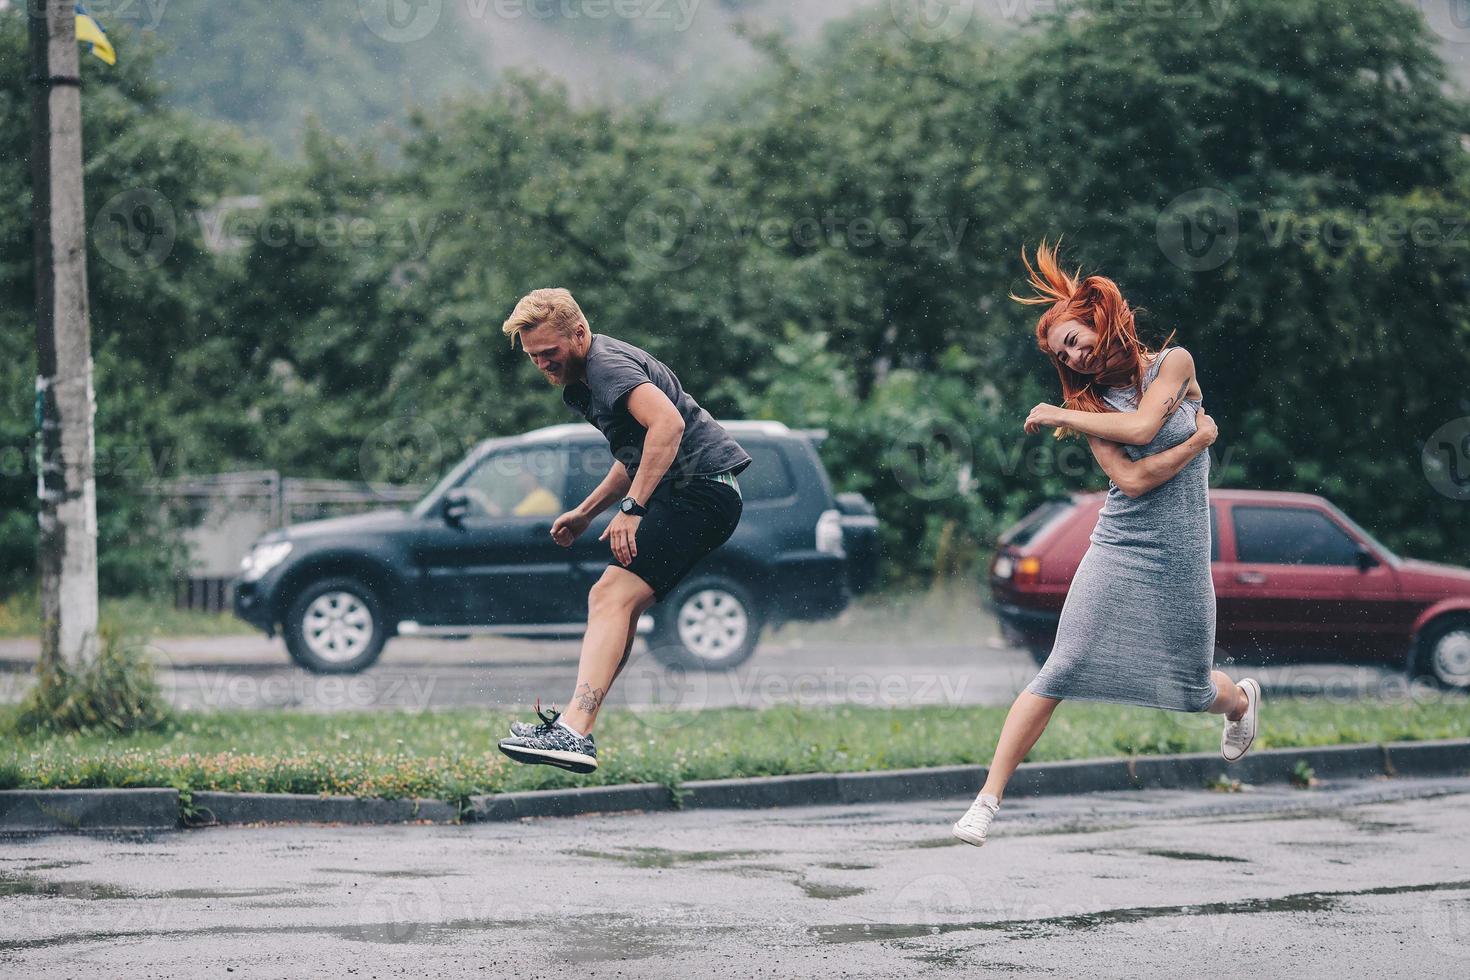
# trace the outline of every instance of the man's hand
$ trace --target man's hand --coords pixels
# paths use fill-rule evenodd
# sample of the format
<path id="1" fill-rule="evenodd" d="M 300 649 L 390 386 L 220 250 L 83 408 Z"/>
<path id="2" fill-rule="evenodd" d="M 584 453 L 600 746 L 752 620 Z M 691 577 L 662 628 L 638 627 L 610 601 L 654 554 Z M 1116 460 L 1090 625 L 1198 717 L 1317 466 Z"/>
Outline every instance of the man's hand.
<path id="1" fill-rule="evenodd" d="M 590 523 L 591 518 L 574 510 L 563 514 L 554 521 L 550 532 L 553 539 L 557 544 L 563 547 L 569 547 L 580 534 L 584 532 Z"/>
<path id="2" fill-rule="evenodd" d="M 1197 429 L 1196 438 L 1203 443 L 1203 447 L 1208 447 L 1214 443 L 1218 436 L 1218 428 L 1212 417 L 1205 413 L 1201 405 L 1195 416 Z"/>
<path id="3" fill-rule="evenodd" d="M 1058 406 L 1047 403 L 1040 403 L 1032 409 L 1024 423 L 1024 429 L 1027 434 L 1036 434 L 1044 426 L 1057 427 L 1063 424 L 1061 414 L 1063 410 Z"/>
<path id="4" fill-rule="evenodd" d="M 636 543 L 636 534 L 641 522 L 641 517 L 619 512 L 613 519 L 598 540 L 609 540 L 610 546 L 614 555 L 622 566 L 628 566 L 637 554 Z"/>

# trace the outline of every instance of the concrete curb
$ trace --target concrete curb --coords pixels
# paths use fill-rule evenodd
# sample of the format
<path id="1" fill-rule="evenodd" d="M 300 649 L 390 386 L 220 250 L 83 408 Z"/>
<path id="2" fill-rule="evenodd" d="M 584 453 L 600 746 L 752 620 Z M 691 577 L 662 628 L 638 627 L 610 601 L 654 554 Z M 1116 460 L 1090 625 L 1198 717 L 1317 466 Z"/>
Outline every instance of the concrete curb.
<path id="1" fill-rule="evenodd" d="M 62 831 L 108 829 L 171 829 L 178 826 L 179 810 L 179 793 L 172 788 L 140 788 L 132 789 L 0 790 L 0 832 Z"/>
<path id="2" fill-rule="evenodd" d="M 536 817 L 683 809 L 746 809 L 829 804 L 854 804 L 966 797 L 984 782 L 986 767 L 969 765 L 857 773 L 825 773 L 688 782 L 673 790 L 658 784 L 634 784 L 473 796 L 465 820 L 497 822 Z M 1225 779 L 1257 784 L 1292 782 L 1304 765 L 1319 779 L 1470 775 L 1470 739 L 1263 750 L 1232 766 L 1211 753 L 1022 764 L 1011 783 L 1010 796 L 1035 796 L 1152 789 L 1197 789 Z M 104 829 L 170 829 L 179 826 L 179 795 L 174 789 L 0 790 L 0 833 Z M 453 804 L 435 800 L 391 800 L 295 794 L 195 792 L 191 800 L 198 813 L 194 826 L 252 823 L 330 823 L 383 824 L 425 821 L 450 824 L 461 817 Z"/>
<path id="3" fill-rule="evenodd" d="M 420 821 L 454 822 L 459 814 L 452 804 L 436 800 L 358 798 L 346 796 L 322 796 L 303 794 L 197 792 L 192 794 L 192 802 L 199 814 L 191 826 L 204 826 L 263 822 L 384 824 Z"/>

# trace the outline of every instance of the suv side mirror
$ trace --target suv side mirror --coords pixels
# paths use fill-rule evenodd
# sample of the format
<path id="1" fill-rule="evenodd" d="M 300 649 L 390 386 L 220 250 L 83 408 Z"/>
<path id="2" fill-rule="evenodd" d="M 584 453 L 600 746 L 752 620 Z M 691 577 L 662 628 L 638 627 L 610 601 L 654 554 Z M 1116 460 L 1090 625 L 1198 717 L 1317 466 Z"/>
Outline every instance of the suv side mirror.
<path id="1" fill-rule="evenodd" d="M 459 527 L 470 508 L 469 498 L 465 491 L 458 489 L 452 489 L 446 493 L 442 507 L 442 516 L 446 523 L 455 527 Z"/>
<path id="2" fill-rule="evenodd" d="M 1360 572 L 1366 572 L 1379 564 L 1378 560 L 1364 545 L 1358 545 L 1356 553 L 1357 565 Z"/>

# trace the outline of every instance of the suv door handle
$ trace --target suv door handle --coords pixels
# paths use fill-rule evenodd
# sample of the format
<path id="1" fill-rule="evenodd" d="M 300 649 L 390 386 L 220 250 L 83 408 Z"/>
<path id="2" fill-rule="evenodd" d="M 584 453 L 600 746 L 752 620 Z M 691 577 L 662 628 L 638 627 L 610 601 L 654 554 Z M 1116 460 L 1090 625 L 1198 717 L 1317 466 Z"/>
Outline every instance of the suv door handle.
<path id="1" fill-rule="evenodd" d="M 1237 582 L 1245 584 L 1262 584 L 1266 582 L 1267 578 L 1263 572 L 1244 571 L 1237 573 L 1235 577 Z"/>

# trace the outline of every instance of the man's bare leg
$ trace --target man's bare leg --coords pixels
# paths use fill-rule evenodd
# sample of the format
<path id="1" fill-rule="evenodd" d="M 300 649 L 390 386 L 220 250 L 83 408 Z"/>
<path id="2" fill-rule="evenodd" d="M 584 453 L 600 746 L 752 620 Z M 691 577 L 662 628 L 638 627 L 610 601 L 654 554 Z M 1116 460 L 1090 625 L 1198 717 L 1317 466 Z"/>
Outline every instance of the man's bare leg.
<path id="1" fill-rule="evenodd" d="M 599 710 L 610 686 L 627 659 L 636 631 L 637 620 L 655 601 L 653 590 L 643 579 L 623 568 L 609 566 L 590 592 L 587 629 L 582 642 L 576 688 L 560 719 L 567 727 L 584 735 L 591 734 Z"/>

